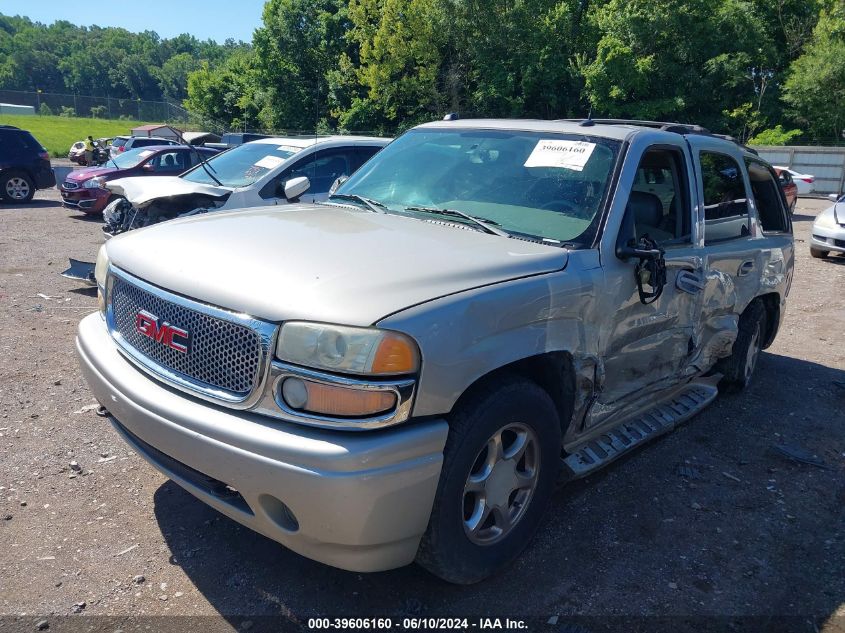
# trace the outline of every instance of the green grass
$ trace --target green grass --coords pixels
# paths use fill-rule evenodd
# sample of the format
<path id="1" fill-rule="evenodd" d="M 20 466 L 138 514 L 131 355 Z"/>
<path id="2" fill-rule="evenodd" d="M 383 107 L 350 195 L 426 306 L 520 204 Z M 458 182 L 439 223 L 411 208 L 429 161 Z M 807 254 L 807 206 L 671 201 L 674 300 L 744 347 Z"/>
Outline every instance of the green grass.
<path id="1" fill-rule="evenodd" d="M 0 124 L 8 124 L 30 131 L 33 135 L 48 151 L 52 157 L 66 157 L 70 147 L 74 142 L 85 139 L 89 134 L 96 139 L 102 137 L 113 137 L 117 135 L 128 135 L 133 127 L 144 124 L 144 122 L 125 120 L 114 120 L 87 118 L 75 118 L 55 116 L 25 115 L 13 115 L 1 114 L 0 119 Z"/>

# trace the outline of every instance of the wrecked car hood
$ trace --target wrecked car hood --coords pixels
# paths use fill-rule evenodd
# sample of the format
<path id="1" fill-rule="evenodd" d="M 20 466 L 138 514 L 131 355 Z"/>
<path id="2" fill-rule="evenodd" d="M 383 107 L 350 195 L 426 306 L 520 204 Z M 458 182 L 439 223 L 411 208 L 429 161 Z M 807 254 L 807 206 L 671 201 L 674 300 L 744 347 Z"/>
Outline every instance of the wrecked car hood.
<path id="1" fill-rule="evenodd" d="M 125 197 L 133 206 L 142 207 L 146 204 L 156 199 L 192 194 L 200 194 L 215 197 L 224 197 L 231 193 L 232 189 L 223 187 L 192 182 L 176 176 L 149 176 L 145 177 L 134 177 L 115 179 L 104 184 L 109 190 L 118 195 Z"/>
<path id="2" fill-rule="evenodd" d="M 263 207 L 180 219 L 121 235 L 107 242 L 107 250 L 112 264 L 148 282 L 195 299 L 271 321 L 302 319 L 367 326 L 398 310 L 456 292 L 509 280 L 564 269 L 569 255 L 565 249 L 392 214 L 314 205 L 292 205 L 285 207 Z"/>

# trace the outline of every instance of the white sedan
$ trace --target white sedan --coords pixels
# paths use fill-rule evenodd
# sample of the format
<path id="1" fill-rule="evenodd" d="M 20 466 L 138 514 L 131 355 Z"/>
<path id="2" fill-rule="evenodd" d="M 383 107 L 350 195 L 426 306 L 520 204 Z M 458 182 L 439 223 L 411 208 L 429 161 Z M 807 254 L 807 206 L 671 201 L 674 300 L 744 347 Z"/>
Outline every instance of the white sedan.
<path id="1" fill-rule="evenodd" d="M 815 176 L 810 174 L 803 174 L 789 168 L 776 166 L 775 168 L 788 173 L 798 188 L 798 195 L 806 195 L 812 193 L 814 190 L 814 186 Z"/>

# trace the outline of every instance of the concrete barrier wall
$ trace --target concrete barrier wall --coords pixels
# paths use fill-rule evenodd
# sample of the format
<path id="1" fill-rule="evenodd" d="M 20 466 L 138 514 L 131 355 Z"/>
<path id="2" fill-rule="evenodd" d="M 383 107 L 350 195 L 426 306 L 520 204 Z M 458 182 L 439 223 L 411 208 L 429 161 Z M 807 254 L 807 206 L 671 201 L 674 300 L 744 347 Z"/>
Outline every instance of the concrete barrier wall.
<path id="1" fill-rule="evenodd" d="M 845 188 L 845 147 L 786 146 L 772 147 L 764 147 L 758 146 L 754 147 L 761 157 L 773 165 L 786 167 L 795 171 L 815 176 L 814 193 L 822 194 L 835 193 L 842 193 Z"/>

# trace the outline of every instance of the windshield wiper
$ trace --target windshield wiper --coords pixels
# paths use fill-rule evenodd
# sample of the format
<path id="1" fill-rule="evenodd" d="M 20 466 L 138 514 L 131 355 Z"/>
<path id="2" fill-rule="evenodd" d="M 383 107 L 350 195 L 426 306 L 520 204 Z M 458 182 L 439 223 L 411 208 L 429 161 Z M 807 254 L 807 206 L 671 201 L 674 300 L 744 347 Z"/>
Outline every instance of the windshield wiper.
<path id="1" fill-rule="evenodd" d="M 407 206 L 404 210 L 458 217 L 468 220 L 488 233 L 504 237 L 511 237 L 511 234 L 493 225 L 498 224 L 493 221 L 476 217 L 455 209 L 443 209 L 435 207 L 417 206 Z"/>
<path id="2" fill-rule="evenodd" d="M 385 204 L 379 201 L 375 200 L 355 194 L 337 193 L 329 196 L 329 200 L 336 198 L 343 200 L 349 200 L 363 205 L 375 213 L 384 213 L 384 209 L 389 208 Z"/>
<path id="3" fill-rule="evenodd" d="M 199 160 L 200 161 L 200 165 L 208 176 L 213 179 L 215 183 L 219 186 L 223 186 L 222 182 L 209 171 L 209 167 L 216 172 L 213 167 L 207 164 L 206 158 L 199 153 L 197 147 L 189 143 L 188 144 Z"/>

